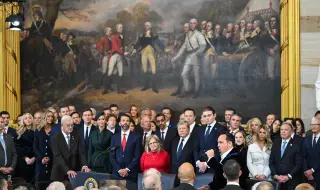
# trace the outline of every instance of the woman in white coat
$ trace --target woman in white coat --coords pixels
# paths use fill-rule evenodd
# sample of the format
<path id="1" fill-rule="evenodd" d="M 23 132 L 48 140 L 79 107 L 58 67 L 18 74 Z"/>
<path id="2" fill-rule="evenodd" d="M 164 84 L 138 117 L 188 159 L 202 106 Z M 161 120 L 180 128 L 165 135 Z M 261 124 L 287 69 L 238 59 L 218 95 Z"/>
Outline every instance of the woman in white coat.
<path id="1" fill-rule="evenodd" d="M 258 127 L 256 141 L 248 147 L 247 160 L 247 164 L 249 171 L 249 177 L 252 178 L 259 180 L 265 180 L 270 179 L 271 175 L 270 177 L 271 172 L 269 166 L 269 159 L 271 151 L 272 143 L 269 130 L 266 126 L 262 125 Z"/>

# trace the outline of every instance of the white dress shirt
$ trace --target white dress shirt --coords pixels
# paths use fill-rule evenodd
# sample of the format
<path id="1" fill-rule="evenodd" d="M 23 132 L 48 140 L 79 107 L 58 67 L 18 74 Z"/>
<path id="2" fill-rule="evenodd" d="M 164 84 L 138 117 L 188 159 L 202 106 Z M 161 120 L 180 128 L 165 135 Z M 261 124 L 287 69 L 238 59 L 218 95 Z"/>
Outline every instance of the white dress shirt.
<path id="1" fill-rule="evenodd" d="M 160 139 L 163 134 L 163 139 L 167 138 L 166 137 L 167 131 L 168 131 L 168 127 L 166 125 L 166 128 L 164 130 L 160 129 Z M 162 134 L 162 132 L 163 132 L 163 133 Z"/>
<path id="2" fill-rule="evenodd" d="M 262 151 L 257 143 L 252 143 L 254 144 L 249 145 L 247 155 L 247 165 L 250 173 L 249 176 L 250 177 L 254 178 L 256 175 L 260 175 L 262 174 L 266 176 L 269 180 L 271 173 L 271 171 L 269 167 L 269 163 L 270 153 L 271 153 L 265 146 Z"/>
<path id="3" fill-rule="evenodd" d="M 227 185 L 233 185 L 240 186 L 239 183 L 235 182 L 227 182 Z"/>
<path id="4" fill-rule="evenodd" d="M 71 135 L 69 134 L 69 135 L 67 135 L 65 132 L 62 131 L 64 137 L 67 144 L 68 146 L 69 142 L 68 142 L 68 136 L 69 136 L 70 144 L 71 144 Z M 70 146 L 70 145 L 69 145 Z"/>
<path id="5" fill-rule="evenodd" d="M 112 128 L 108 126 L 107 129 L 114 134 L 115 132 L 115 127 Z"/>
<path id="6" fill-rule="evenodd" d="M 121 143 L 123 139 L 123 135 L 126 134 L 125 138 L 126 136 L 126 142 L 127 142 L 129 134 L 130 134 L 130 130 L 128 130 L 125 132 L 121 130 Z"/>
<path id="7" fill-rule="evenodd" d="M 91 130 L 92 124 L 88 125 L 84 124 L 84 138 L 86 138 L 86 131 L 88 126 L 88 138 L 90 136 L 90 132 Z"/>
<path id="8" fill-rule="evenodd" d="M 194 128 L 196 123 L 194 121 L 190 126 L 190 132 L 191 134 Z"/>
<path id="9" fill-rule="evenodd" d="M 210 128 L 210 130 L 208 134 L 210 134 L 216 123 L 216 121 L 215 121 L 209 125 L 207 125 L 205 132 L 206 135 L 208 128 L 208 126 L 212 126 Z"/>
<path id="10" fill-rule="evenodd" d="M 180 137 L 180 140 L 177 147 L 177 151 L 178 151 L 180 143 L 181 143 L 182 139 L 184 139 L 182 149 L 183 149 L 187 142 L 190 136 L 190 133 L 188 136 L 184 137 Z"/>
<path id="11" fill-rule="evenodd" d="M 169 127 L 170 123 L 170 121 L 167 121 L 166 124 L 167 127 Z"/>
<path id="12" fill-rule="evenodd" d="M 316 142 L 317 144 L 320 137 L 320 133 L 318 134 L 315 136 L 313 133 L 312 140 L 312 147 L 313 145 L 313 141 L 316 136 Z"/>
<path id="13" fill-rule="evenodd" d="M 233 149 L 232 147 L 231 149 L 221 155 L 221 159 L 220 163 L 222 163 L 222 162 L 226 157 Z"/>
<path id="14" fill-rule="evenodd" d="M 234 134 L 240 130 L 239 128 L 233 131 L 231 127 L 230 129 L 230 133 L 233 135 L 236 135 Z"/>

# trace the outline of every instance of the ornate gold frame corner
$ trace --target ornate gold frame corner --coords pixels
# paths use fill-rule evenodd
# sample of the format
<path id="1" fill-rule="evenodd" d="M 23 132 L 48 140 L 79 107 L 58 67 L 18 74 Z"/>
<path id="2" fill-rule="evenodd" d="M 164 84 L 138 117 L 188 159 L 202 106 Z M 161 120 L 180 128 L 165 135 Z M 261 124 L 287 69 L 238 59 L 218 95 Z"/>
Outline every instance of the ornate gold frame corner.
<path id="1" fill-rule="evenodd" d="M 281 114 L 282 118 L 289 117 L 300 117 L 301 112 L 300 85 L 300 0 L 281 0 L 280 6 L 281 24 Z"/>

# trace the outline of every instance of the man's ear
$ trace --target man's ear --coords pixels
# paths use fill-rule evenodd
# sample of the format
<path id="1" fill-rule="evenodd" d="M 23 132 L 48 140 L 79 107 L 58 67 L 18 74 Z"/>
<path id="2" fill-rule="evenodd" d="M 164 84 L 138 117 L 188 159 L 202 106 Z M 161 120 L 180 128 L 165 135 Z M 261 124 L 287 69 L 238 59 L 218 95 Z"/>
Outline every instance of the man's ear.
<path id="1" fill-rule="evenodd" d="M 240 168 L 239 173 L 239 178 L 242 174 L 242 172 Z"/>
<path id="2" fill-rule="evenodd" d="M 223 174 L 224 178 L 227 179 L 226 175 L 225 174 L 224 172 Z"/>

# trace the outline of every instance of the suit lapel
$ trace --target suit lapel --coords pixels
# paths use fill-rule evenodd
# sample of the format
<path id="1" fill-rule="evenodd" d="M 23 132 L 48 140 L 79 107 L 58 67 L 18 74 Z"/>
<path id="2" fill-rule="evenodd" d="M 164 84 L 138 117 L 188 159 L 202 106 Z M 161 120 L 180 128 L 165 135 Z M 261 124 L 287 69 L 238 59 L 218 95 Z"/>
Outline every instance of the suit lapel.
<path id="1" fill-rule="evenodd" d="M 62 132 L 58 132 L 60 133 L 58 134 L 60 139 L 60 143 L 61 141 L 64 149 L 62 150 L 69 150 L 69 148 L 67 144 L 66 140 Z M 71 151 L 65 151 L 69 153 Z"/>
<path id="2" fill-rule="evenodd" d="M 292 147 L 293 141 L 292 137 L 287 144 L 287 145 L 283 154 L 282 158 L 284 158 L 288 152 L 289 152 Z M 280 149 L 280 157 L 281 155 L 281 148 Z M 281 142 L 281 146 L 282 146 L 282 140 Z"/>
<path id="3" fill-rule="evenodd" d="M 70 153 L 76 146 L 75 138 L 73 134 L 70 134 Z"/>

